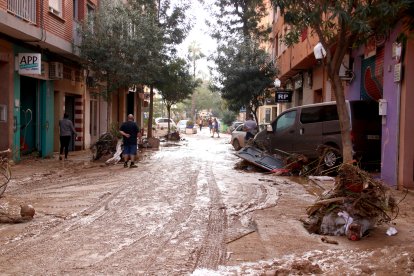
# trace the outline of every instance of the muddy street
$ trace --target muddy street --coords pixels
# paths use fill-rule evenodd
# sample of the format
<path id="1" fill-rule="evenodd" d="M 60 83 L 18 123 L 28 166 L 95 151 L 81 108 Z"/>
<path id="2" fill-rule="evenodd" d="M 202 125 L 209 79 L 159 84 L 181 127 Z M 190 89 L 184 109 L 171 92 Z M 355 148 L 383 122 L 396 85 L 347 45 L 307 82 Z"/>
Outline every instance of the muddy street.
<path id="1" fill-rule="evenodd" d="M 414 199 L 413 193 L 396 192 L 396 199 L 406 198 L 401 204 L 399 217 L 393 223 L 400 232 L 395 236 L 389 237 L 384 234 L 389 225 L 380 225 L 367 237 L 358 242 L 349 241 L 346 237 L 332 237 L 338 244 L 323 243 L 320 236 L 308 234 L 298 219 L 306 218 L 305 209 L 324 187 L 317 187 L 302 179 L 279 177 L 253 170 L 240 170 L 235 167 L 240 161 L 229 143 L 229 137 L 224 134 L 219 138 L 211 138 L 207 128 L 199 134 L 185 136 L 185 140 L 161 145 L 160 150 L 139 152 L 138 168 L 124 168 L 122 164 L 107 166 L 102 162 L 90 162 L 89 152 L 71 152 L 68 161 L 53 159 L 28 159 L 13 167 L 13 178 L 0 201 L 0 212 L 12 216 L 19 216 L 20 204 L 32 204 L 37 212 L 33 220 L 20 224 L 0 223 L 0 274 L 6 275 L 251 275 L 323 274 L 328 275 L 348 274 L 407 275 L 414 273 L 414 228 L 414 209 L 407 204 Z M 324 183 L 326 189 L 333 183 Z"/>

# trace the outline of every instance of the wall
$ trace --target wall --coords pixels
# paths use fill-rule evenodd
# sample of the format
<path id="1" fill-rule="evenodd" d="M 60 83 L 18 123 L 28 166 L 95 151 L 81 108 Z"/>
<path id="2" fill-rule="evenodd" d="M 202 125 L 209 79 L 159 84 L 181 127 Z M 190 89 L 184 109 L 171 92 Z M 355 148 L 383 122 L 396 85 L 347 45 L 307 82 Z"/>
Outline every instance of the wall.
<path id="1" fill-rule="evenodd" d="M 404 60 L 404 76 L 401 93 L 401 111 L 400 115 L 401 123 L 399 159 L 399 173 L 398 186 L 400 187 L 414 188 L 414 142 L 414 128 L 412 125 L 412 121 L 414 117 L 414 81 L 410 77 L 414 76 L 414 44 L 413 33 L 412 31 L 407 42 L 407 46 L 405 52 L 406 54 Z"/>
<path id="2" fill-rule="evenodd" d="M 0 151 L 12 147 L 13 129 L 13 71 L 14 67 L 13 58 L 13 52 L 12 45 L 6 41 L 0 40 L 0 74 L 1 78 L 0 83 L 0 104 L 6 105 L 7 111 L 7 122 L 0 122 L 0 133 L 2 133 L 0 141 Z"/>

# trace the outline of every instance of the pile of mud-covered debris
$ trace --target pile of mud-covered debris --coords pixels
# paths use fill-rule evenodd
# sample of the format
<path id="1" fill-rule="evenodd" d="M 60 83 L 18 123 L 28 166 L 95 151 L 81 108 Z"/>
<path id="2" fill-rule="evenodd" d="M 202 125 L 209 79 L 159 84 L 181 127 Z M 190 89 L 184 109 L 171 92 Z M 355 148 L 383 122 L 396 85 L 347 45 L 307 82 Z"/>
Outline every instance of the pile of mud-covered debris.
<path id="1" fill-rule="evenodd" d="M 326 191 L 318 197 L 315 203 L 307 208 L 308 219 L 303 222 L 305 227 L 309 232 L 324 235 L 335 235 L 333 236 L 345 235 L 351 240 L 358 240 L 379 223 L 388 223 L 394 218 L 398 212 L 398 207 L 394 198 L 392 197 L 390 189 L 380 181 L 375 179 L 366 172 L 351 164 L 342 164 L 339 168 L 334 187 L 330 190 Z"/>
<path id="2" fill-rule="evenodd" d="M 123 144 L 121 136 L 111 131 L 100 136 L 98 140 L 91 146 L 92 158 L 94 160 L 98 160 L 102 158 L 107 159 L 105 163 L 108 164 L 115 164 L 120 161 L 123 148 L 122 147 Z M 150 137 L 152 138 L 144 138 L 146 137 L 138 139 L 139 148 L 158 148 L 160 144 L 160 140 L 156 138 Z"/>

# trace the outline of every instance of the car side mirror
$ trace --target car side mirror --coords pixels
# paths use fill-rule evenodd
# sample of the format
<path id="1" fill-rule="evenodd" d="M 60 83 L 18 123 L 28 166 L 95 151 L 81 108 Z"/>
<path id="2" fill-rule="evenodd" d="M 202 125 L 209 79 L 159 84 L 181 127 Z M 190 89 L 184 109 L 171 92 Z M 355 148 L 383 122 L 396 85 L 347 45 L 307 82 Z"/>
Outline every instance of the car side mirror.
<path id="1" fill-rule="evenodd" d="M 273 130 L 272 125 L 267 125 L 266 128 L 267 133 L 273 133 Z"/>

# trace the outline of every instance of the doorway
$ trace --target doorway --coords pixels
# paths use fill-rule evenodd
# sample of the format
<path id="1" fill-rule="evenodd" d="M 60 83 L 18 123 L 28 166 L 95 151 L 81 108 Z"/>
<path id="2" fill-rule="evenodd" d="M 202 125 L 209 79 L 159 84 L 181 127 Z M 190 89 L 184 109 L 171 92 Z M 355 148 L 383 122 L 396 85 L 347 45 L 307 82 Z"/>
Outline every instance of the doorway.
<path id="1" fill-rule="evenodd" d="M 20 147 L 22 155 L 26 155 L 31 153 L 39 149 L 40 141 L 39 120 L 39 96 L 38 81 L 37 79 L 23 76 L 20 76 Z"/>
<path id="2" fill-rule="evenodd" d="M 75 119 L 75 96 L 66 95 L 65 98 L 65 112 L 68 116 L 69 120 L 71 120 L 74 125 Z M 69 150 L 72 151 L 74 150 L 75 146 L 75 138 L 73 135 L 72 138 L 69 144 Z"/>

